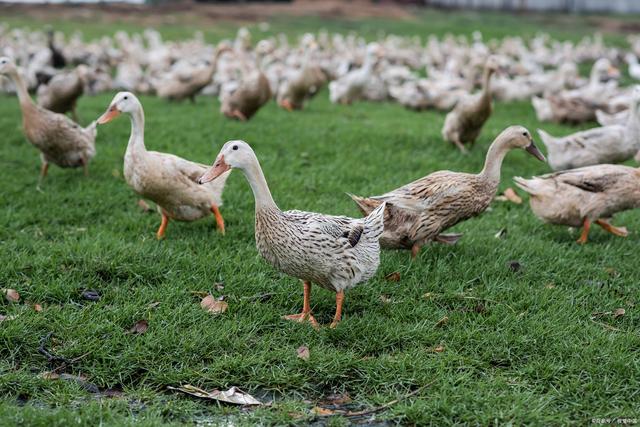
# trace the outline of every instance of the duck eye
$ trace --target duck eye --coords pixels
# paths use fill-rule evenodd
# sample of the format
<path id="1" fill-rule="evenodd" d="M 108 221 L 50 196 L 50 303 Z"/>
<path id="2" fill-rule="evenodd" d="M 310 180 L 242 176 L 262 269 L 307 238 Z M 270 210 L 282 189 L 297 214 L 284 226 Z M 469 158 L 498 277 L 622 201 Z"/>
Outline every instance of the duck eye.
<path id="1" fill-rule="evenodd" d="M 128 96 L 126 96 L 125 95 L 124 100 L 127 100 L 128 98 Z"/>
<path id="2" fill-rule="evenodd" d="M 522 135 L 526 137 L 528 136 L 528 133 L 527 132 L 523 132 L 523 134 Z"/>
<path id="3" fill-rule="evenodd" d="M 238 146 L 236 145 L 235 145 L 231 148 L 234 150 L 238 150 Z"/>

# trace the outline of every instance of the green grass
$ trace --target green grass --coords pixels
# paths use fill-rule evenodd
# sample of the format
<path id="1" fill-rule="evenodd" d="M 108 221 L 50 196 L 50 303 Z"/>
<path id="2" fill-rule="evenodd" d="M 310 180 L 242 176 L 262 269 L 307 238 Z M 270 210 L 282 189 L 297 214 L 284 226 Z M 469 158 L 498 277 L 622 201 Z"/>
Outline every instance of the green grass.
<path id="1" fill-rule="evenodd" d="M 304 424 L 313 420 L 309 409 L 332 393 L 349 393 L 357 410 L 401 400 L 376 418 L 402 424 L 587 424 L 595 417 L 639 417 L 640 328 L 637 256 L 640 222 L 636 212 L 624 212 L 614 220 L 632 231 L 625 240 L 594 229 L 586 246 L 575 245 L 577 233 L 538 222 L 527 205 L 495 202 L 490 211 L 453 229 L 465 235 L 455 247 L 432 245 L 412 262 L 407 252 L 384 251 L 377 277 L 347 293 L 345 319 L 336 330 L 311 328 L 281 320 L 280 316 L 298 311 L 303 301 L 300 283 L 275 271 L 260 259 L 253 243 L 253 195 L 241 174 L 234 172 L 228 181 L 222 209 L 227 225 L 227 236 L 216 233 L 213 218 L 193 223 L 171 223 L 164 241 L 154 239 L 160 216 L 141 211 L 120 172 L 130 126 L 125 118 L 99 128 L 98 151 L 86 179 L 79 170 L 51 169 L 42 193 L 35 191 L 39 165 L 38 153 L 24 140 L 16 98 L 0 97 L 0 183 L 0 264 L 0 287 L 17 289 L 23 297 L 19 305 L 0 301 L 0 313 L 17 317 L 0 323 L 0 420 L 2 425 L 149 425 L 206 422 L 217 424 Z M 474 171 L 481 169 L 486 148 L 497 133 L 510 124 L 540 127 L 528 102 L 498 105 L 470 156 L 463 157 L 439 137 L 444 115 L 433 112 L 413 113 L 393 104 L 359 103 L 349 107 L 331 105 L 325 90 L 303 112 L 287 113 L 271 103 L 246 124 L 221 118 L 218 101 L 200 96 L 196 105 L 174 104 L 144 96 L 147 147 L 209 164 L 227 139 L 244 139 L 254 147 L 279 207 L 358 216 L 346 193 L 378 194 L 439 169 Z M 249 411 L 177 395 L 165 388 L 185 383 L 209 389 L 237 386 L 275 404 Z M 99 388 L 122 388 L 123 397 L 99 398 L 72 381 L 42 379 L 40 374 L 53 368 L 38 351 L 39 340 L 53 331 L 52 351 L 69 359 L 84 356 L 67 372 L 84 376 Z M 501 191 L 512 185 L 511 176 L 545 173 L 548 168 L 523 152 L 512 152 L 504 163 Z M 229 311 L 215 317 L 203 311 L 193 290 L 227 296 Z M 84 124 L 102 114 L 113 94 L 82 98 L 78 109 Z M 329 323 L 335 306 L 332 293 L 315 288 L 311 303 L 319 322 Z M 126 332 L 139 319 L 149 320 L 149 330 L 142 336 Z M 614 319 L 610 314 L 592 322 L 593 312 L 610 312 L 623 306 L 627 315 Z M 467 32 L 463 18 L 450 18 L 448 30 Z M 89 288 L 102 294 L 99 302 L 85 301 L 80 294 Z M 300 345 L 308 345 L 311 357 L 305 362 L 295 355 Z M 543 125 L 554 133 L 571 132 L 569 126 Z M 403 398 L 410 390 L 433 383 L 413 398 Z M 398 270 L 401 282 L 386 282 L 384 276 Z M 340 417 L 318 422 L 339 426 L 348 422 Z M 513 259 L 523 264 L 518 273 L 506 266 Z M 36 312 L 23 302 L 42 304 L 43 312 Z M 502 228 L 508 229 L 505 240 L 493 237 Z M 388 22 L 389 30 L 404 28 L 399 22 Z M 435 326 L 445 315 L 449 320 L 444 326 Z M 255 297 L 270 294 L 265 302 Z"/>

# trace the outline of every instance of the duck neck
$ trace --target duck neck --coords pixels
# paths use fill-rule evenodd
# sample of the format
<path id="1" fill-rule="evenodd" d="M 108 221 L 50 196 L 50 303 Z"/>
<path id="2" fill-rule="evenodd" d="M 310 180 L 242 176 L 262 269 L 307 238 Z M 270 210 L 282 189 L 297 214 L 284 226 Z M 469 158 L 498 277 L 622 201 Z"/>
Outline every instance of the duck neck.
<path id="1" fill-rule="evenodd" d="M 482 98 L 490 102 L 491 100 L 491 85 L 490 87 L 491 78 L 493 71 L 488 68 L 485 68 L 483 75 Z"/>
<path id="2" fill-rule="evenodd" d="M 131 126 L 131 133 L 127 149 L 127 152 L 132 154 L 145 152 L 146 148 L 144 142 L 144 135 L 145 119 L 142 105 L 138 105 L 138 108 L 130 114 Z"/>
<path id="3" fill-rule="evenodd" d="M 500 173 L 503 160 L 510 148 L 506 144 L 504 140 L 498 139 L 492 143 L 487 153 L 483 170 L 478 174 L 485 179 L 493 183 L 498 184 L 500 180 Z"/>
<path id="4" fill-rule="evenodd" d="M 252 164 L 243 170 L 243 172 L 249 183 L 253 192 L 255 200 L 255 208 L 256 212 L 263 210 L 276 209 L 277 211 L 278 208 L 273 199 L 257 157 Z"/>
<path id="5" fill-rule="evenodd" d="M 35 107 L 35 105 L 31 97 L 28 92 L 27 86 L 21 74 L 16 70 L 9 74 L 15 85 L 21 108 L 24 114 L 25 109 L 29 109 Z"/>

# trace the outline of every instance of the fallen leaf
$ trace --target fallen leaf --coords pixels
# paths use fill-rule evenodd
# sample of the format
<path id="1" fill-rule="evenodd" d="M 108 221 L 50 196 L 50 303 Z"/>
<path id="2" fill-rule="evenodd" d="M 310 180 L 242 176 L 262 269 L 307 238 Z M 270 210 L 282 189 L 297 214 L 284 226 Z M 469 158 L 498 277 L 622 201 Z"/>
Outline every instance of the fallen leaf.
<path id="1" fill-rule="evenodd" d="M 348 393 L 339 394 L 335 393 L 337 394 L 332 394 L 326 397 L 326 399 L 322 402 L 326 402 L 327 404 L 334 405 L 342 405 L 347 404 L 352 402 L 352 400 Z"/>
<path id="2" fill-rule="evenodd" d="M 439 320 L 434 326 L 435 327 L 441 327 L 447 324 L 449 319 L 448 316 L 445 316 Z"/>
<path id="3" fill-rule="evenodd" d="M 422 297 L 425 299 L 430 299 L 435 298 L 436 294 L 435 294 L 431 292 L 424 293 Z"/>
<path id="4" fill-rule="evenodd" d="M 400 273 L 396 271 L 397 272 L 393 272 L 385 276 L 385 278 L 387 281 L 394 282 L 399 282 L 401 278 L 401 277 Z"/>
<path id="5" fill-rule="evenodd" d="M 517 272 L 521 270 L 522 266 L 522 265 L 519 261 L 515 260 L 512 260 L 507 262 L 507 267 L 513 272 Z"/>
<path id="6" fill-rule="evenodd" d="M 139 199 L 137 203 L 137 205 L 141 208 L 144 213 L 150 212 L 151 210 L 150 206 L 149 206 L 145 200 L 141 199 Z"/>
<path id="7" fill-rule="evenodd" d="M 216 283 L 215 282 L 214 287 L 217 291 L 221 291 L 224 290 L 224 283 Z"/>
<path id="8" fill-rule="evenodd" d="M 252 396 L 242 391 L 236 387 L 232 387 L 226 391 L 214 390 L 209 392 L 194 386 L 187 384 L 179 387 L 173 387 L 169 386 L 168 389 L 178 391 L 201 398 L 214 400 L 229 403 L 241 405 L 262 405 L 264 404 Z"/>
<path id="9" fill-rule="evenodd" d="M 483 314 L 487 312 L 485 305 L 481 303 L 478 303 L 474 308 L 474 310 L 476 313 Z"/>
<path id="10" fill-rule="evenodd" d="M 17 302 L 20 300 L 20 296 L 18 292 L 16 290 L 12 289 L 4 289 L 2 290 L 5 295 L 6 299 L 11 302 Z"/>
<path id="11" fill-rule="evenodd" d="M 506 238 L 507 234 L 507 228 L 501 228 L 494 236 L 495 238 L 502 239 Z"/>
<path id="12" fill-rule="evenodd" d="M 138 321 L 130 328 L 129 332 L 133 334 L 144 334 L 147 330 L 149 326 L 148 321 L 143 319 Z"/>
<path id="13" fill-rule="evenodd" d="M 300 346 L 297 350 L 297 357 L 303 360 L 308 361 L 310 357 L 310 352 L 308 347 L 306 346 Z"/>
<path id="14" fill-rule="evenodd" d="M 96 301 L 100 300 L 101 296 L 100 295 L 97 291 L 93 290 L 86 290 L 82 292 L 81 296 L 85 299 L 91 301 Z"/>
<path id="15" fill-rule="evenodd" d="M 36 312 L 42 312 L 43 309 L 41 305 L 39 304 L 34 304 L 34 306 L 33 307 Z"/>
<path id="16" fill-rule="evenodd" d="M 617 277 L 621 274 L 613 268 L 611 267 L 609 267 L 604 270 L 611 276 L 613 277 Z"/>
<path id="17" fill-rule="evenodd" d="M 503 193 L 506 199 L 516 204 L 521 204 L 523 199 L 519 196 L 517 194 L 512 188 L 507 188 Z"/>
<path id="18" fill-rule="evenodd" d="M 545 286 L 546 289 L 552 289 L 556 287 L 554 283 L 547 283 Z"/>
<path id="19" fill-rule="evenodd" d="M 147 309 L 154 309 L 158 307 L 161 303 L 156 301 L 157 302 L 150 303 L 147 307 Z"/>
<path id="20" fill-rule="evenodd" d="M 433 352 L 439 353 L 444 352 L 445 349 L 444 346 L 440 345 L 438 346 L 434 348 L 433 347 Z"/>
<path id="21" fill-rule="evenodd" d="M 615 318 L 621 317 L 625 315 L 626 311 L 624 308 L 619 308 L 615 310 L 614 309 L 613 316 Z"/>
<path id="22" fill-rule="evenodd" d="M 382 303 L 387 304 L 391 303 L 392 301 L 393 300 L 389 297 L 385 295 L 380 295 L 380 297 L 379 298 Z"/>
<path id="23" fill-rule="evenodd" d="M 228 309 L 228 303 L 224 301 L 220 301 L 215 298 L 211 295 L 208 295 L 202 299 L 201 303 L 201 307 L 208 312 L 216 314 L 223 313 Z"/>
<path id="24" fill-rule="evenodd" d="M 337 411 L 326 408 L 316 406 L 310 411 L 315 415 L 322 416 L 326 416 L 335 415 Z"/>
<path id="25" fill-rule="evenodd" d="M 42 379 L 49 380 L 56 380 L 60 378 L 60 374 L 53 372 L 48 372 L 48 371 L 40 374 L 40 376 Z"/>

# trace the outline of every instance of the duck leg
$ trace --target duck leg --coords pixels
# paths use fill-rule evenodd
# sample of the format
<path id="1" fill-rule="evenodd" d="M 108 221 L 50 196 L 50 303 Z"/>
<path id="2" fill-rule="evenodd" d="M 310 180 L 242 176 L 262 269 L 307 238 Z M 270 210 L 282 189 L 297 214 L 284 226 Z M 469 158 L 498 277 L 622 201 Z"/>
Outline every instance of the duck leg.
<path id="1" fill-rule="evenodd" d="M 315 319 L 311 313 L 310 303 L 311 287 L 311 283 L 307 281 L 303 282 L 304 290 L 303 309 L 301 313 L 292 315 L 283 316 L 284 319 L 298 322 L 302 323 L 305 322 L 309 322 L 314 328 L 318 328 L 318 324 Z"/>
<path id="2" fill-rule="evenodd" d="M 212 203 L 211 210 L 213 213 L 216 220 L 218 230 L 223 236 L 225 233 L 225 227 L 224 220 L 219 209 L 217 205 L 213 204 Z"/>
<path id="3" fill-rule="evenodd" d="M 158 240 L 162 239 L 164 238 L 166 229 L 169 222 L 169 217 L 163 212 L 160 214 L 162 215 L 161 224 L 156 234 Z"/>
<path id="4" fill-rule="evenodd" d="M 614 226 L 607 221 L 609 220 L 601 219 L 594 221 L 601 227 L 605 230 L 617 236 L 623 237 L 627 237 L 628 233 L 626 227 L 618 227 Z"/>
<path id="5" fill-rule="evenodd" d="M 82 161 L 83 172 L 85 177 L 89 177 L 88 162 L 87 160 L 83 158 Z"/>
<path id="6" fill-rule="evenodd" d="M 247 121 L 247 118 L 240 110 L 236 109 L 232 111 L 232 116 L 235 117 L 241 121 Z"/>
<path id="7" fill-rule="evenodd" d="M 591 224 L 590 220 L 586 216 L 583 221 L 583 225 L 582 232 L 580 237 L 577 241 L 577 243 L 582 244 L 588 243 L 587 242 L 587 240 Z"/>
<path id="8" fill-rule="evenodd" d="M 331 330 L 332 329 L 336 328 L 338 324 L 341 320 L 342 311 L 342 307 L 344 299 L 344 291 L 340 291 L 336 293 L 336 313 L 335 311 L 334 319 L 330 326 Z"/>
<path id="9" fill-rule="evenodd" d="M 38 188 L 41 186 L 42 182 L 47 175 L 49 166 L 49 163 L 45 160 L 43 159 L 41 164 L 41 168 L 38 183 Z"/>
<path id="10" fill-rule="evenodd" d="M 416 244 L 413 245 L 411 251 L 411 255 L 412 259 L 415 259 L 418 255 L 420 251 L 421 247 L 420 245 L 416 243 Z"/>
<path id="11" fill-rule="evenodd" d="M 468 154 L 468 152 L 463 143 L 457 138 L 456 138 L 452 141 L 461 152 L 463 154 Z"/>

